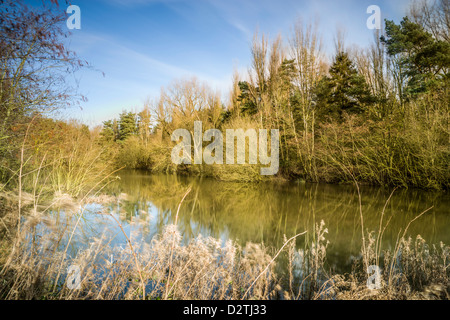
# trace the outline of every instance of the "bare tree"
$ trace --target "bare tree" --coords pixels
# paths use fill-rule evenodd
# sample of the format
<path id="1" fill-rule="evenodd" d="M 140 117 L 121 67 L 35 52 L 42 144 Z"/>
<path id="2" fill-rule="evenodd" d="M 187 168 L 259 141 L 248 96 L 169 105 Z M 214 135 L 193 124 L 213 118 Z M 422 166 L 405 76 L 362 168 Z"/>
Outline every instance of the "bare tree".
<path id="1" fill-rule="evenodd" d="M 176 128 L 183 128 L 193 131 L 194 125 L 194 121 L 202 121 L 205 127 L 209 126 L 214 127 L 218 125 L 223 110 L 219 92 L 215 92 L 206 84 L 200 82 L 196 77 L 186 79 L 181 79 L 173 81 L 167 88 L 162 88 L 159 100 L 152 104 L 151 110 L 154 115 L 155 121 L 155 128 L 160 131 L 161 138 L 168 138 Z"/>
<path id="2" fill-rule="evenodd" d="M 413 21 L 421 25 L 437 39 L 439 40 L 450 41 L 450 0 L 415 0 L 411 6 L 409 14 Z"/>
<path id="3" fill-rule="evenodd" d="M 338 28 L 337 26 L 336 33 L 334 39 L 335 52 L 338 53 L 345 52 L 346 50 L 346 44 L 345 46 L 346 36 L 347 36 L 345 28 L 341 26 L 339 26 Z"/>
<path id="4" fill-rule="evenodd" d="M 381 32 L 377 29 L 374 33 L 373 43 L 367 48 L 362 49 L 358 48 L 354 48 L 350 51 L 351 55 L 360 74 L 363 75 L 372 95 L 377 98 L 377 103 L 374 104 L 374 108 L 370 109 L 375 116 L 380 119 L 385 117 L 392 110 L 388 102 L 395 97 L 394 89 L 393 77 L 391 73 L 391 63 L 386 55 L 386 53 L 380 39 Z"/>
<path id="5" fill-rule="evenodd" d="M 295 63 L 295 70 L 294 85 L 299 95 L 300 101 L 299 112 L 299 116 L 301 120 L 301 128 L 296 127 L 296 121 L 295 121 L 292 108 L 288 111 L 290 116 L 290 121 L 298 150 L 299 156 L 302 152 L 307 154 L 305 161 L 301 155 L 300 160 L 308 162 L 303 165 L 310 171 L 310 175 L 314 175 L 314 147 L 315 109 L 313 93 L 316 86 L 322 77 L 326 72 L 326 65 L 324 61 L 324 57 L 322 44 L 320 36 L 318 32 L 318 24 L 304 24 L 300 19 L 294 26 L 293 33 L 289 41 L 290 47 L 290 54 Z M 302 134 L 303 142 L 306 148 L 301 147 L 297 135 L 299 129 Z"/>
<path id="6" fill-rule="evenodd" d="M 68 34 L 61 26 L 66 17 L 65 13 L 57 14 L 50 9 L 39 11 L 29 8 L 20 1 L 4 0 L 0 2 L 0 115 L 1 119 L 0 128 L 0 137 L 4 136 L 7 125 L 12 123 L 20 117 L 29 115 L 34 112 L 46 112 L 69 105 L 73 102 L 74 90 L 66 81 L 67 75 L 72 73 L 79 68 L 87 65 L 87 63 L 77 58 L 75 53 L 67 49 L 62 40 Z"/>
<path id="7" fill-rule="evenodd" d="M 150 139 L 152 123 L 152 114 L 151 109 L 152 103 L 150 99 L 147 99 L 144 104 L 144 107 L 142 111 L 138 113 L 139 123 L 138 121 L 139 127 L 139 134 L 141 139 L 144 143 L 145 147 L 147 147 Z"/>
<path id="8" fill-rule="evenodd" d="M 228 110 L 231 112 L 232 116 L 239 117 L 240 115 L 241 103 L 239 98 L 242 92 L 241 91 L 239 85 L 240 80 L 241 82 L 241 76 L 236 68 L 233 73 L 232 81 L 232 85 L 229 96 L 229 105 Z"/>

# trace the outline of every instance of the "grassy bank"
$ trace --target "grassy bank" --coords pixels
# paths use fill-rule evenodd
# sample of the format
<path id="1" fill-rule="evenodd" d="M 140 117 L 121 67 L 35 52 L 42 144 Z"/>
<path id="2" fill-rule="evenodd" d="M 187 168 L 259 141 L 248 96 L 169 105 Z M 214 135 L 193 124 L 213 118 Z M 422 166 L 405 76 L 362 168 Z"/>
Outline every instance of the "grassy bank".
<path id="1" fill-rule="evenodd" d="M 450 247 L 442 243 L 438 245 L 429 245 L 419 236 L 414 239 L 405 236 L 410 224 L 400 231 L 397 243 L 387 251 L 381 251 L 381 243 L 386 222 L 380 221 L 380 229 L 370 233 L 362 233 L 363 245 L 359 256 L 355 258 L 352 271 L 345 274 L 337 274 L 327 265 L 328 231 L 324 221 L 316 225 L 310 242 L 301 248 L 296 247 L 295 240 L 305 236 L 304 232 L 287 240 L 281 248 L 267 247 L 263 244 L 249 243 L 242 247 L 230 240 L 225 243 L 217 238 L 198 236 L 185 245 L 176 225 L 169 225 L 149 243 L 139 241 L 139 235 L 128 236 L 119 221 L 106 210 L 101 212 L 118 225 L 127 242 L 120 246 L 110 244 L 111 239 L 106 236 L 89 240 L 74 254 L 70 253 L 71 242 L 87 203 L 120 200 L 97 196 L 86 198 L 83 203 L 66 196 L 59 198 L 58 205 L 69 215 L 71 223 L 60 221 L 58 226 L 44 214 L 31 216 L 23 223 L 20 236 L 14 241 L 2 241 L 0 295 L 2 299 L 221 299 L 254 299 L 258 300 L 281 299 L 449 299 L 449 272 Z M 373 264 L 381 268 L 379 287 L 375 290 L 369 289 L 366 283 L 373 272 L 366 269 Z M 68 279 L 70 266 L 77 266 L 80 272 L 79 289 L 73 290 Z"/>
<path id="2" fill-rule="evenodd" d="M 103 122 L 102 135 L 104 144 L 117 151 L 115 159 L 116 165 L 133 169 L 145 169 L 157 172 L 173 172 L 206 175 L 222 180 L 259 181 L 263 179 L 257 173 L 261 165 L 234 166 L 230 165 L 174 165 L 171 160 L 171 152 L 176 143 L 172 139 L 172 133 L 178 129 L 188 130 L 193 137 L 195 121 L 201 121 L 204 132 L 209 129 L 219 129 L 224 135 L 227 129 L 279 129 L 279 177 L 316 182 L 339 183 L 358 182 L 372 185 L 414 187 L 426 189 L 448 189 L 450 181 L 448 166 L 450 160 L 449 137 L 449 96 L 450 44 L 448 40 L 433 35 L 429 28 L 421 22 L 416 13 L 415 20 L 405 16 L 400 24 L 385 20 L 384 31 L 375 33 L 373 42 L 366 48 L 348 47 L 340 37 L 336 41 L 336 51 L 331 59 L 327 59 L 320 43 L 321 34 L 316 27 L 299 22 L 293 25 L 291 34 L 285 40 L 281 36 L 271 39 L 264 35 L 255 34 L 250 49 L 251 64 L 247 73 L 235 72 L 227 98 L 196 78 L 175 80 L 161 90 L 161 95 L 148 100 L 139 112 L 122 112 L 117 118 Z M 445 16 L 445 7 L 433 6 L 436 16 Z M 201 141 L 203 150 L 210 144 L 206 141 Z"/>
<path id="3" fill-rule="evenodd" d="M 263 165 L 257 164 L 233 165 L 225 164 L 201 165 L 187 164 L 177 165 L 172 162 L 171 153 L 175 144 L 167 139 L 161 139 L 155 134 L 146 144 L 137 136 L 131 136 L 120 142 L 111 143 L 110 148 L 117 150 L 114 157 L 116 166 L 134 169 L 142 169 L 157 173 L 174 173 L 207 176 L 226 181 L 258 182 L 274 179 L 302 180 L 312 182 L 320 182 L 337 184 L 344 183 L 354 183 L 355 178 L 359 183 L 380 186 L 390 186 L 413 187 L 434 190 L 448 189 L 450 178 L 447 166 L 450 160 L 450 154 L 448 144 L 448 131 L 439 133 L 434 125 L 444 129 L 445 117 L 437 113 L 425 122 L 413 116 L 408 117 L 403 128 L 398 127 L 390 121 L 369 121 L 363 117 L 357 116 L 347 117 L 343 123 L 330 122 L 319 127 L 314 140 L 314 154 L 308 154 L 307 138 L 298 140 L 298 146 L 291 141 L 284 141 L 285 146 L 281 145 L 280 154 L 280 170 L 276 176 L 261 176 L 260 170 Z M 230 128 L 235 129 L 242 128 L 246 130 L 250 128 L 257 130 L 262 126 L 252 121 L 241 120 L 231 125 L 224 125 L 223 132 Z M 282 154 L 284 147 L 286 149 L 285 160 Z M 203 149 L 209 144 L 203 143 Z"/>

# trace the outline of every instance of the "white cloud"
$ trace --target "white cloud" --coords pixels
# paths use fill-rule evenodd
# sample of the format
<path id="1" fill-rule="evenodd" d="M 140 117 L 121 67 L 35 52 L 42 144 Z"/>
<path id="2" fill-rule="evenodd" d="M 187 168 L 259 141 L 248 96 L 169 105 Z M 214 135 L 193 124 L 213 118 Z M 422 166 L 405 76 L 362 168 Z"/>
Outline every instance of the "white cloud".
<path id="1" fill-rule="evenodd" d="M 158 3 L 169 4 L 169 3 L 184 2 L 189 1 L 187 0 L 104 0 L 104 2 L 109 4 L 127 7 L 133 7 L 144 6 Z"/>

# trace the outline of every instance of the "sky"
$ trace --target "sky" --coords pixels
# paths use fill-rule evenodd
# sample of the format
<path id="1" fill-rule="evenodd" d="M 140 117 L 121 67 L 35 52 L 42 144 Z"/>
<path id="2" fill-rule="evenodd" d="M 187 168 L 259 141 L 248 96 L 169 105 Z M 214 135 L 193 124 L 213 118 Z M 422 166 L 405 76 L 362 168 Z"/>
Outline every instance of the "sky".
<path id="1" fill-rule="evenodd" d="M 78 85 L 78 91 L 86 97 L 87 101 L 81 103 L 81 108 L 76 107 L 65 110 L 65 117 L 79 119 L 91 126 L 99 125 L 103 121 L 117 117 L 123 110 L 140 111 L 146 98 L 157 98 L 162 87 L 168 87 L 173 80 L 187 78 L 194 76 L 225 95 L 231 87 L 233 70 L 238 70 L 245 73 L 250 64 L 250 45 L 255 31 L 266 34 L 271 40 L 281 33 L 284 40 L 288 38 L 296 21 L 317 21 L 326 52 L 331 58 L 334 48 L 334 38 L 337 28 L 343 28 L 346 33 L 346 45 L 366 46 L 373 40 L 373 31 L 367 28 L 366 21 L 372 14 L 366 12 L 369 5 L 378 5 L 381 10 L 381 18 L 399 22 L 406 13 L 412 0 L 200 0 L 72 0 L 71 4 L 79 6 L 81 13 L 81 29 L 72 29 L 68 44 L 69 48 L 77 53 L 79 57 L 89 62 L 94 68 L 77 72 L 74 76 Z M 28 5 L 37 6 L 42 5 L 42 0 L 28 0 Z M 60 0 L 60 9 L 65 11 L 68 5 Z"/>

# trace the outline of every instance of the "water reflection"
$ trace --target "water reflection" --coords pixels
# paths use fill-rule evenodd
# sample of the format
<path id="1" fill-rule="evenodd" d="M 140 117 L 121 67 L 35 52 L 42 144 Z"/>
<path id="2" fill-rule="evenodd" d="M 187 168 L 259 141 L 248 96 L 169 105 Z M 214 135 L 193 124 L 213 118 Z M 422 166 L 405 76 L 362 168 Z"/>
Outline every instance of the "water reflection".
<path id="1" fill-rule="evenodd" d="M 108 211 L 117 212 L 126 227 L 131 222 L 138 222 L 147 242 L 169 223 L 173 223 L 179 202 L 188 188 L 192 185 L 192 191 L 185 200 L 179 212 L 178 225 L 186 241 L 200 234 L 223 239 L 232 239 L 243 245 L 248 241 L 264 243 L 271 246 L 280 247 L 283 242 L 283 235 L 290 237 L 308 229 L 307 235 L 298 239 L 297 246 L 306 246 L 314 237 L 314 225 L 324 219 L 329 232 L 326 239 L 330 241 L 328 253 L 328 261 L 331 266 L 340 269 L 350 263 L 349 257 L 359 254 L 361 246 L 361 224 L 358 194 L 356 188 L 350 185 L 343 186 L 315 184 L 287 183 L 246 184 L 223 182 L 209 179 L 167 175 L 155 175 L 138 171 L 121 172 L 120 180 L 110 186 L 110 192 L 116 194 L 127 194 L 127 200 L 109 205 Z M 394 245 L 400 230 L 404 230 L 410 221 L 420 213 L 432 206 L 431 210 L 410 225 L 408 234 L 412 236 L 419 234 L 429 243 L 450 242 L 449 227 L 450 217 L 448 213 L 449 199 L 448 194 L 428 192 L 420 190 L 396 190 L 385 209 L 383 226 L 389 221 L 383 240 L 383 247 L 390 248 Z M 362 210 L 364 218 L 364 229 L 375 232 L 379 227 L 381 214 L 392 189 L 361 187 Z"/>

